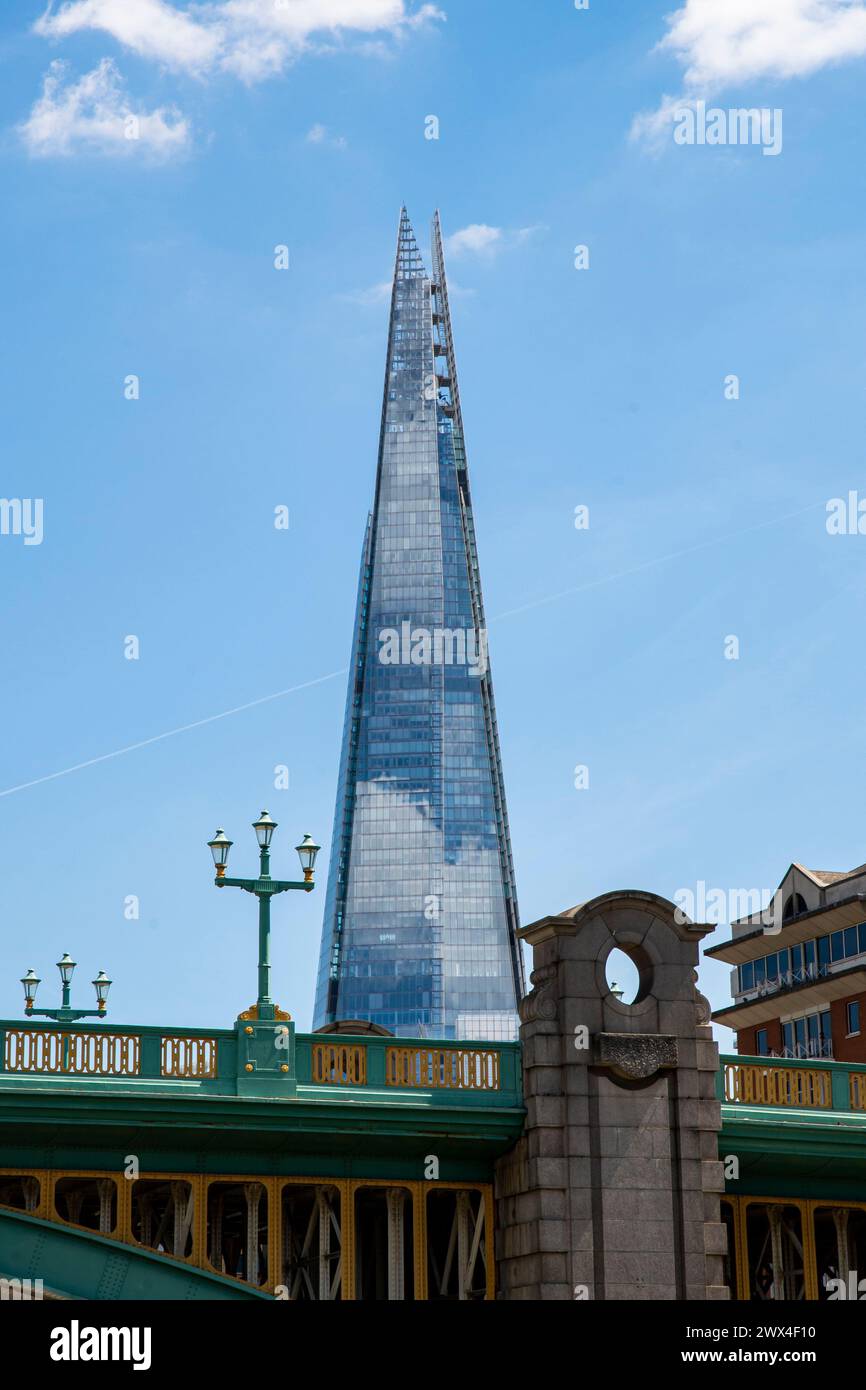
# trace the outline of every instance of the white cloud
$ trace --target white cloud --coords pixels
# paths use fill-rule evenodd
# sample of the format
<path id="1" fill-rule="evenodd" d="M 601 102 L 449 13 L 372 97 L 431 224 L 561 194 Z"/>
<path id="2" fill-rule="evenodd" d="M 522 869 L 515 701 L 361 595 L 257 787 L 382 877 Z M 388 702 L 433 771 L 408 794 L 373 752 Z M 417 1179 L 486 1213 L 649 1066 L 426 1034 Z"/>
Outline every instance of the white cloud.
<path id="1" fill-rule="evenodd" d="M 639 115 L 632 126 L 633 137 L 657 137 L 666 129 L 676 109 L 689 105 L 699 96 L 708 96 L 718 90 L 758 79 L 776 80 L 807 76 L 827 66 L 866 55 L 866 3 L 862 0 L 689 0 L 666 19 L 668 31 L 657 46 L 657 51 L 673 54 L 684 69 L 684 96 L 665 96 L 656 111 Z"/>
<path id="2" fill-rule="evenodd" d="M 518 229 L 513 235 L 514 242 L 518 245 L 522 245 L 528 242 L 538 234 L 548 230 L 546 224 L 534 224 L 530 226 Z"/>
<path id="3" fill-rule="evenodd" d="M 220 0 L 207 0 L 182 11 L 168 0 L 66 0 L 56 13 L 50 10 L 35 24 L 36 31 L 47 37 L 62 38 L 87 29 L 106 33 L 141 57 L 157 60 L 173 69 L 198 75 L 217 70 L 230 71 L 248 83 L 276 74 L 317 39 L 340 39 L 347 35 L 375 35 L 385 33 L 397 37 L 409 30 L 446 17 L 433 2 L 409 9 L 418 0 Z"/>
<path id="4" fill-rule="evenodd" d="M 363 307 L 375 307 L 386 303 L 390 300 L 392 288 L 391 281 L 383 281 L 366 289 L 346 294 L 341 297 L 350 302 Z"/>
<path id="5" fill-rule="evenodd" d="M 866 8 L 861 0 L 688 0 L 681 10 L 668 17 L 669 31 L 658 47 L 673 52 L 685 68 L 685 82 L 691 89 L 724 86 L 759 77 L 787 78 L 807 75 L 829 64 L 866 53 Z"/>
<path id="6" fill-rule="evenodd" d="M 306 136 L 307 143 L 326 146 L 337 149 L 346 149 L 347 141 L 342 135 L 334 136 L 330 135 L 327 127 L 320 123 L 316 123 L 311 127 Z"/>
<path id="7" fill-rule="evenodd" d="M 482 224 L 471 224 L 447 237 L 445 243 L 446 252 L 451 256 L 457 257 L 467 255 L 491 256 L 501 250 L 526 244 L 532 237 L 546 229 L 541 223 L 514 230 L 509 230 Z"/>
<path id="8" fill-rule="evenodd" d="M 466 254 L 489 255 L 501 246 L 503 235 L 502 229 L 484 224 L 471 224 L 447 237 L 445 244 L 446 251 L 449 255 L 458 256 Z"/>
<path id="9" fill-rule="evenodd" d="M 175 109 L 163 107 L 147 112 L 133 110 L 116 67 L 110 59 L 103 59 L 96 68 L 82 76 L 77 82 L 66 80 L 66 65 L 58 59 L 52 63 L 44 79 L 42 95 L 35 103 L 27 120 L 17 128 L 29 152 L 35 156 L 66 156 L 85 151 L 127 156 L 144 151 L 151 157 L 163 159 L 183 150 L 189 142 L 189 124 Z"/>
<path id="10" fill-rule="evenodd" d="M 633 120 L 629 133 L 632 140 L 645 142 L 657 150 L 671 138 L 671 127 L 677 112 L 694 107 L 697 98 L 682 96 L 673 97 L 664 95 L 659 106 L 655 111 L 639 113 Z"/>
<path id="11" fill-rule="evenodd" d="M 34 25 L 35 31 L 45 37 L 62 38 L 87 29 L 106 32 L 142 57 L 159 60 L 171 66 L 197 71 L 204 70 L 215 62 L 219 52 L 220 36 L 216 26 L 207 25 L 163 0 L 67 0 L 56 14 L 48 10 Z"/>

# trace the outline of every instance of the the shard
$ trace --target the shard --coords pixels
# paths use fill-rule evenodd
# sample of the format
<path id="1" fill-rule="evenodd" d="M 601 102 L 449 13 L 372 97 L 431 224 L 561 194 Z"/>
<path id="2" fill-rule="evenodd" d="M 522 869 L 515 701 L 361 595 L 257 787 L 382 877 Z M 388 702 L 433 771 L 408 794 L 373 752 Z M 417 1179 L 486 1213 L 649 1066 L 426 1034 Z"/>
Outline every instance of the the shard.
<path id="1" fill-rule="evenodd" d="M 368 1020 L 402 1036 L 452 1039 L 507 1039 L 516 1036 L 518 1000 L 524 991 L 513 868 L 438 213 L 432 224 L 432 274 L 425 267 L 405 208 L 400 219 L 392 295 L 375 495 L 363 548 L 313 1027 L 346 1020 Z"/>

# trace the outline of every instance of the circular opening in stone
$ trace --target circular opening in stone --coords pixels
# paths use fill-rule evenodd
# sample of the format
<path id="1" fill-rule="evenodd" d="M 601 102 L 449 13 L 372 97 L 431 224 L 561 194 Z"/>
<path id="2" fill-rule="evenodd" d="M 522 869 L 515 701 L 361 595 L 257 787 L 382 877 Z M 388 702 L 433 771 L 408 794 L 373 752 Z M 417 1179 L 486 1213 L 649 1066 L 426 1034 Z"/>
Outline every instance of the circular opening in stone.
<path id="1" fill-rule="evenodd" d="M 605 970 L 606 982 L 611 992 L 624 1004 L 632 1004 L 636 1000 L 640 985 L 640 974 L 635 961 L 619 947 L 614 947 L 608 955 Z"/>

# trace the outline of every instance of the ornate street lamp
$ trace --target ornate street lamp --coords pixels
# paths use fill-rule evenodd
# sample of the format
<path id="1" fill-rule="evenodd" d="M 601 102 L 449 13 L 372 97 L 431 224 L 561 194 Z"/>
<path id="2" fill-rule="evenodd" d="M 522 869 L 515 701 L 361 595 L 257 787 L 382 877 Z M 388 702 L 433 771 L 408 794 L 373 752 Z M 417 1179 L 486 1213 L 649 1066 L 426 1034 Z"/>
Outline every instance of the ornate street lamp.
<path id="1" fill-rule="evenodd" d="M 296 848 L 302 867 L 305 881 L 311 882 L 313 878 L 315 862 L 320 846 L 313 841 L 310 835 L 306 833 L 303 840 Z"/>
<path id="2" fill-rule="evenodd" d="M 218 828 L 214 837 L 208 844 L 213 856 L 217 878 L 224 877 L 229 851 L 233 842 L 228 840 L 223 829 Z"/>
<path id="3" fill-rule="evenodd" d="M 225 874 L 228 852 L 232 843 L 220 828 L 208 845 L 212 852 L 216 870 L 215 885 L 237 887 L 257 897 L 259 904 L 259 937 L 258 998 L 254 1015 L 260 1020 L 277 1018 L 277 1011 L 270 994 L 270 900 L 274 895 L 291 890 L 311 891 L 315 886 L 313 881 L 316 856 L 320 848 L 307 833 L 297 849 L 304 873 L 303 881 L 286 881 L 270 878 L 270 846 L 277 824 L 264 809 L 253 825 L 259 847 L 260 859 L 259 875 L 257 879 L 228 878 Z"/>
<path id="4" fill-rule="evenodd" d="M 267 810 L 263 810 L 260 815 L 259 819 L 253 823 L 253 828 L 255 832 L 260 849 L 269 849 L 273 833 L 277 826 L 270 816 Z"/>
<path id="5" fill-rule="evenodd" d="M 22 978 L 21 982 L 24 989 L 25 999 L 25 1009 L 29 1014 L 32 1010 L 35 999 L 36 992 L 41 981 L 35 974 L 31 967 L 26 976 Z"/>
<path id="6" fill-rule="evenodd" d="M 70 1007 L 71 980 L 77 963 L 65 952 L 57 964 L 61 979 L 62 995 L 60 1008 L 51 1009 L 34 1009 L 36 991 L 41 982 L 31 967 L 21 981 L 25 997 L 25 1012 L 28 1017 L 35 1015 L 47 1017 L 63 1023 L 73 1022 L 86 1017 L 104 1017 L 107 1006 L 107 994 L 112 982 L 101 970 L 93 983 L 97 999 L 97 1009 L 93 1010 L 74 1009 Z"/>
<path id="7" fill-rule="evenodd" d="M 106 975 L 104 971 L 100 970 L 99 974 L 92 982 L 96 992 L 99 1009 L 104 1012 L 107 1006 L 107 995 L 112 982 Z"/>

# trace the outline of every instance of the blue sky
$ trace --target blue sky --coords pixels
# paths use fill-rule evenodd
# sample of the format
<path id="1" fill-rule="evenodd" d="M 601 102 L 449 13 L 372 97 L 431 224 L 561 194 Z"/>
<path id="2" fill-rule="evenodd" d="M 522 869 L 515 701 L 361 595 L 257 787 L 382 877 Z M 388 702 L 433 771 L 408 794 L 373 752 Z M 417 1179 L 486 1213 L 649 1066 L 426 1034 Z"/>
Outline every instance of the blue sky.
<path id="1" fill-rule="evenodd" d="M 4 497 L 44 499 L 43 543 L 0 535 L 3 754 L 0 763 L 0 1016 L 20 1015 L 20 976 L 31 964 L 44 979 L 41 1003 L 54 1002 L 57 957 L 67 949 L 79 960 L 79 1002 L 99 967 L 114 976 L 110 1016 L 126 1021 L 227 1025 L 255 996 L 255 905 L 214 888 L 206 841 L 219 822 L 235 841 L 232 872 L 254 870 L 253 818 L 264 804 L 278 821 L 273 871 L 295 876 L 294 843 L 308 829 L 323 842 L 319 891 L 274 906 L 275 995 L 304 1028 L 310 1023 L 360 544 L 374 481 L 390 274 L 399 205 L 406 201 L 423 244 L 436 205 L 448 236 L 455 330 L 522 919 L 525 923 L 613 888 L 774 888 L 791 860 L 842 870 L 866 860 L 861 799 L 864 536 L 827 534 L 826 502 L 866 488 L 863 466 L 865 6 L 785 0 L 742 7 L 711 0 L 624 5 L 504 0 L 290 0 L 185 6 L 162 0 L 81 0 L 55 8 L 9 0 L 1 14 Z M 784 147 L 676 145 L 669 111 L 697 101 L 783 110 Z M 717 1007 L 728 1000 L 726 967 L 703 965 L 702 986 Z M 289 790 L 274 790 L 276 765 L 289 766 Z M 574 789 L 575 765 L 589 766 L 589 789 Z M 274 247 L 285 244 L 291 268 L 274 270 Z M 289 531 L 273 528 L 278 505 L 290 507 Z M 589 530 L 574 529 L 576 506 L 589 506 Z M 575 270 L 575 246 L 589 247 L 589 269 Z M 126 636 L 139 638 L 139 660 L 124 659 Z M 727 375 L 739 376 L 739 400 L 725 399 Z M 439 140 L 424 139 L 428 115 L 439 117 Z M 140 378 L 139 400 L 123 394 L 130 373 Z M 130 894 L 141 901 L 138 921 L 123 915 Z"/>

